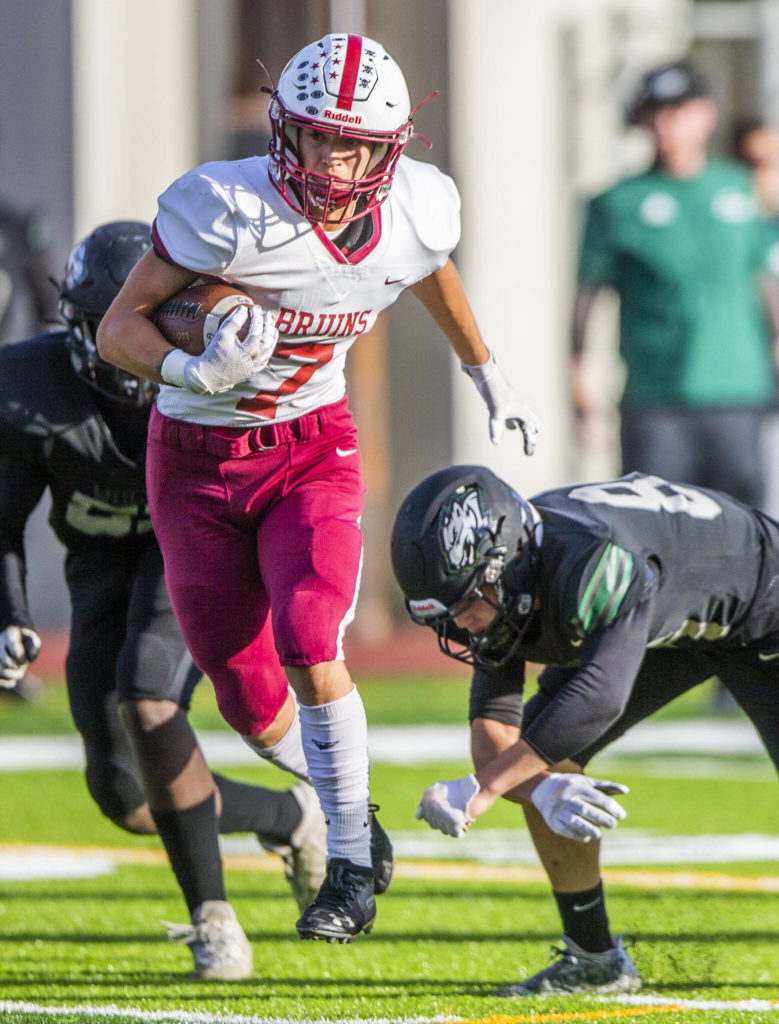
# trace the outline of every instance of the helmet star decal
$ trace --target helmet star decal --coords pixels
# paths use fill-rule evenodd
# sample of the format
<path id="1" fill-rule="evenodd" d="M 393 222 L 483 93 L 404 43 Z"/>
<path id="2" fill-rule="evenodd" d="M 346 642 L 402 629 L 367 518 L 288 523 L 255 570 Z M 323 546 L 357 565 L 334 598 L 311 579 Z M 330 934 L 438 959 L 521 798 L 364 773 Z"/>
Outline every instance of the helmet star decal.
<path id="1" fill-rule="evenodd" d="M 397 161 L 413 135 L 409 93 L 401 69 L 380 44 L 365 37 L 349 34 L 330 35 L 303 48 L 286 66 L 270 99 L 271 141 L 269 152 L 269 172 L 273 185 L 295 211 L 313 222 L 348 223 L 374 211 L 388 197 Z M 369 147 L 370 158 L 360 177 L 347 179 L 306 168 L 301 159 L 299 132 L 306 129 Z"/>
<path id="2" fill-rule="evenodd" d="M 479 548 L 485 539 L 491 542 L 494 526 L 491 513 L 482 509 L 480 491 L 477 487 L 459 488 L 441 511 L 439 539 L 449 570 L 457 572 L 477 564 Z"/>

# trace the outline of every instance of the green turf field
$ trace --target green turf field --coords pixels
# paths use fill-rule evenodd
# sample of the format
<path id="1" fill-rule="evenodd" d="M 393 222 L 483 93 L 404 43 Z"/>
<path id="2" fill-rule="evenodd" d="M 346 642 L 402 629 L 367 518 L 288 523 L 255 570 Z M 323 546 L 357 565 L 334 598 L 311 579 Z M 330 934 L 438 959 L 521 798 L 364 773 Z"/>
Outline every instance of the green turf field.
<path id="1" fill-rule="evenodd" d="M 237 982 L 188 982 L 189 951 L 168 943 L 160 920 L 184 921 L 183 903 L 168 868 L 159 860 L 157 839 L 128 836 L 101 818 L 89 800 L 80 771 L 57 769 L 0 773 L 0 856 L 14 851 L 31 864 L 48 844 L 86 870 L 97 860 L 105 872 L 93 877 L 0 881 L 0 1020 L 9 1024 L 163 1021 L 242 1024 L 252 1021 L 475 1021 L 502 1024 L 561 1021 L 702 1022 L 709 1024 L 779 1022 L 779 868 L 774 860 L 757 859 L 655 862 L 656 847 L 698 835 L 712 849 L 734 837 L 779 835 L 779 790 L 767 757 L 722 757 L 700 775 L 680 756 L 660 762 L 632 757 L 606 762 L 611 775 L 631 785 L 625 824 L 646 848 L 646 863 L 612 864 L 605 870 L 612 927 L 635 943 L 630 951 L 644 976 L 644 991 L 629 1001 L 613 999 L 498 1000 L 494 989 L 542 968 L 560 935 L 553 900 L 536 867 L 522 863 L 480 864 L 479 847 L 496 835 L 524 840 L 520 813 L 504 803 L 494 809 L 460 842 L 446 840 L 447 861 L 400 859 L 392 889 L 380 899 L 376 930 L 347 946 L 300 942 L 293 931 L 297 911 L 272 858 L 258 854 L 250 840 L 244 853 L 226 853 L 228 893 L 254 948 L 256 978 Z M 374 680 L 361 685 L 371 725 L 464 721 L 466 681 L 461 678 L 434 682 Z M 468 763 L 415 766 L 373 765 L 372 787 L 383 824 L 399 843 L 431 833 L 413 817 L 421 791 L 432 781 L 465 773 Z M 47 686 L 37 707 L 0 700 L 0 736 L 72 732 L 61 686 Z M 226 773 L 265 785 L 287 785 L 282 774 L 261 763 Z M 207 686 L 201 686 L 193 717 L 203 730 L 221 727 Z M 693 697 L 672 711 L 693 720 L 705 697 Z"/>

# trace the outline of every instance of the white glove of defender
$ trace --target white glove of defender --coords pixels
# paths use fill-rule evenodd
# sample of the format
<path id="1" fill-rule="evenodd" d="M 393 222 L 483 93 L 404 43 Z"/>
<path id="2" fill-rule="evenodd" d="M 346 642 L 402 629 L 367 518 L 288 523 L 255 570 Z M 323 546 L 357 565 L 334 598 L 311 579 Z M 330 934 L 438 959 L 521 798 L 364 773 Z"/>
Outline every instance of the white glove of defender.
<path id="1" fill-rule="evenodd" d="M 494 355 L 491 351 L 487 362 L 481 365 L 473 366 L 461 362 L 461 368 L 473 381 L 488 408 L 490 417 L 489 424 L 490 438 L 493 444 L 499 444 L 502 438 L 504 426 L 514 430 L 518 427 L 522 430 L 525 454 L 529 456 L 534 452 L 539 425 L 536 417 L 532 410 L 518 398 L 510 383 L 498 366 Z"/>
<path id="2" fill-rule="evenodd" d="M 473 773 L 463 778 L 446 782 L 439 781 L 426 789 L 416 812 L 416 820 L 424 819 L 431 827 L 457 839 L 463 837 L 475 819 L 469 813 L 470 803 L 479 791 L 480 787 Z"/>
<path id="3" fill-rule="evenodd" d="M 160 373 L 166 383 L 186 388 L 198 394 L 214 394 L 228 390 L 252 377 L 266 366 L 271 357 L 279 337 L 275 324 L 275 314 L 255 305 L 249 309 L 241 304 L 228 315 L 202 354 L 198 356 L 190 356 L 178 348 L 167 353 L 162 362 Z M 236 336 L 249 317 L 248 336 L 242 341 Z"/>
<path id="4" fill-rule="evenodd" d="M 38 634 L 32 629 L 15 625 L 10 625 L 0 633 L 0 687 L 11 689 L 24 677 L 28 666 L 39 654 L 41 647 L 41 640 Z"/>
<path id="5" fill-rule="evenodd" d="M 626 811 L 606 794 L 628 793 L 629 789 L 624 785 L 603 780 L 592 779 L 580 774 L 551 773 L 544 778 L 532 792 L 531 799 L 552 831 L 565 837 L 585 843 L 601 837 L 601 827 L 614 828 L 626 815 Z"/>

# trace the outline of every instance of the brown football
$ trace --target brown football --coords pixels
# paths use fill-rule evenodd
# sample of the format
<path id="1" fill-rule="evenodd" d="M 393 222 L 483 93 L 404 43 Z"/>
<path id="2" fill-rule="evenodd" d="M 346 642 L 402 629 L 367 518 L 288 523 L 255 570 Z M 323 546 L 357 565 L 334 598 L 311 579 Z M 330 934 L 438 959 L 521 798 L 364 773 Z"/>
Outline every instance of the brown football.
<path id="1" fill-rule="evenodd" d="M 251 298 L 235 285 L 215 282 L 208 282 L 193 285 L 180 291 L 163 302 L 158 309 L 154 321 L 156 326 L 170 344 L 192 355 L 200 355 L 212 339 L 225 317 L 239 305 L 253 306 Z M 245 337 L 245 325 L 238 337 Z"/>

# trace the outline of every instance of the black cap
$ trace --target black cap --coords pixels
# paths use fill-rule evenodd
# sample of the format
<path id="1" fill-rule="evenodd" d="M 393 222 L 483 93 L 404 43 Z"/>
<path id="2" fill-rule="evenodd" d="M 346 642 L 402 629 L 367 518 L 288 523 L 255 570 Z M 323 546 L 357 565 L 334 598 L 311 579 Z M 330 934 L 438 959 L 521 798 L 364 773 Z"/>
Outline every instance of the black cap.
<path id="1" fill-rule="evenodd" d="M 682 61 L 661 65 L 646 73 L 643 78 L 628 113 L 628 122 L 635 125 L 647 114 L 667 105 L 678 105 L 694 98 L 709 97 L 712 93 L 704 76 L 688 62 Z"/>

